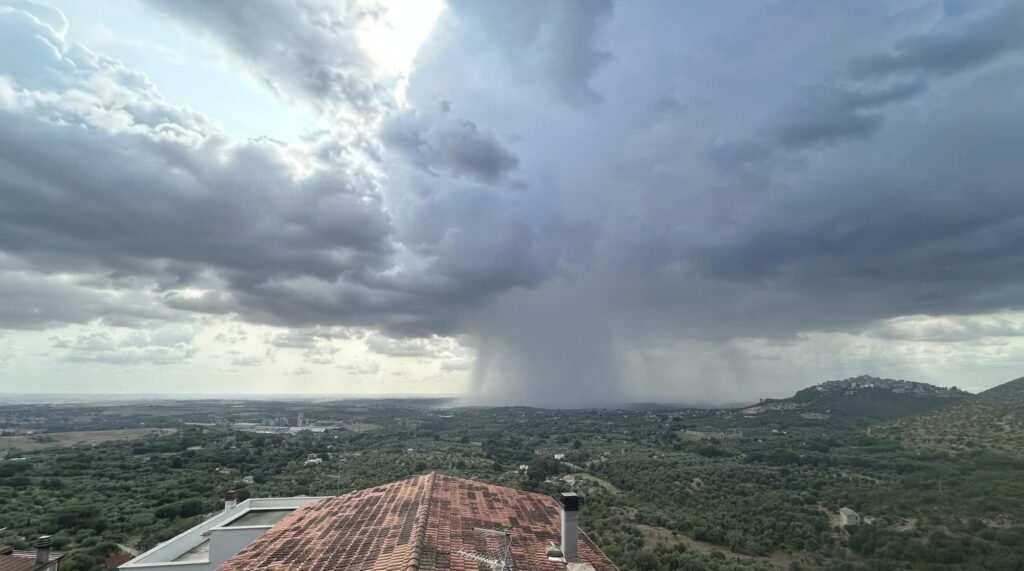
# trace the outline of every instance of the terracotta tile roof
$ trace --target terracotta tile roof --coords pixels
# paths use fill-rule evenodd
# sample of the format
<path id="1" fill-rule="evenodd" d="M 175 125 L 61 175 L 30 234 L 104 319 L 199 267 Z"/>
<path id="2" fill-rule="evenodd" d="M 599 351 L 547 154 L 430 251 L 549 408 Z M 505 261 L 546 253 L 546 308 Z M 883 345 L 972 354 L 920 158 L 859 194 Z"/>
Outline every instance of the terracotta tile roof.
<path id="1" fill-rule="evenodd" d="M 132 560 L 133 556 L 129 553 L 119 552 L 121 553 L 116 553 L 109 556 L 104 560 L 104 564 L 107 568 L 114 569 Z"/>
<path id="2" fill-rule="evenodd" d="M 275 571 L 337 570 L 368 571 L 427 571 L 438 570 L 477 571 L 487 568 L 459 554 L 459 550 L 486 555 L 497 552 L 501 539 L 477 532 L 473 528 L 512 529 L 512 563 L 517 571 L 566 571 L 565 563 L 547 560 L 546 548 L 560 539 L 560 505 L 548 496 L 436 474 L 429 474 L 328 499 L 299 508 L 235 556 L 219 567 L 220 571 L 264 570 Z M 580 560 L 590 563 L 598 571 L 617 571 L 615 567 L 582 531 L 579 540 Z"/>
<path id="3" fill-rule="evenodd" d="M 61 558 L 63 554 L 56 552 L 51 552 L 48 562 L 44 564 L 36 562 L 36 552 L 33 550 L 14 550 L 7 546 L 0 545 L 0 571 L 35 571 L 42 569 Z"/>

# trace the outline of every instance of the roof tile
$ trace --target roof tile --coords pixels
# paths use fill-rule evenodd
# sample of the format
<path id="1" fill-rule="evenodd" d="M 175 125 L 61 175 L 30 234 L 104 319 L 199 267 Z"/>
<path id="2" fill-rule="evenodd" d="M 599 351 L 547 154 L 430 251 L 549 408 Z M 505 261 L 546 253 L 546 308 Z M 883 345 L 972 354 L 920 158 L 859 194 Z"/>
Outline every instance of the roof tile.
<path id="1" fill-rule="evenodd" d="M 299 508 L 218 569 L 224 571 L 262 569 L 293 571 L 343 569 L 357 571 L 430 571 L 434 570 L 477 571 L 485 568 L 458 551 L 488 555 L 498 553 L 501 538 L 477 532 L 473 528 L 510 529 L 512 533 L 512 560 L 515 568 L 539 571 L 565 571 L 565 563 L 548 560 L 545 552 L 548 544 L 560 542 L 560 507 L 556 501 L 544 495 L 432 473 L 328 499 Z M 580 558 L 592 564 L 597 571 L 613 571 L 617 569 L 581 530 L 579 545 Z"/>

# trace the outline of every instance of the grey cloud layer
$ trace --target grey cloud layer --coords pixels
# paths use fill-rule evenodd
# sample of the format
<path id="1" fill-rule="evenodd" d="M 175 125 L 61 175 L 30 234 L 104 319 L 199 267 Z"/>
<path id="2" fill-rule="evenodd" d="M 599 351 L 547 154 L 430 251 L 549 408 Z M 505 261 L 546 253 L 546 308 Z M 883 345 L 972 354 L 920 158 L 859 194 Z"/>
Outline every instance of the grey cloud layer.
<path id="1" fill-rule="evenodd" d="M 235 141 L 216 131 L 203 117 L 167 104 L 144 77 L 75 45 L 66 45 L 60 32 L 21 9 L 3 12 L 3 25 L 18 30 L 24 42 L 49 48 L 33 51 L 37 60 L 26 66 L 14 60 L 5 62 L 7 105 L 0 113 L 4 192 L 0 199 L 0 242 L 5 250 L 42 271 L 68 271 L 149 277 L 170 308 L 188 312 L 240 314 L 247 319 L 285 325 L 344 324 L 380 327 L 399 333 L 425 334 L 452 330 L 463 310 L 502 290 L 541 282 L 561 254 L 540 225 L 552 224 L 544 214 L 536 221 L 517 196 L 497 196 L 478 186 L 505 180 L 518 159 L 490 133 L 445 112 L 396 115 L 385 128 L 384 145 L 400 162 L 389 162 L 394 179 L 421 189 L 421 197 L 386 211 L 380 188 L 388 183 L 365 167 L 373 157 L 332 137 L 299 148 L 267 140 Z M 218 9 L 175 2 L 165 7 L 192 24 L 196 18 L 215 33 L 223 26 L 246 26 L 247 19 L 233 20 Z M 347 33 L 346 21 L 324 22 L 326 8 L 305 8 L 283 24 L 335 37 Z M 227 44 L 267 75 L 297 62 L 266 59 L 225 30 Z M 28 71 L 65 68 L 72 71 L 49 83 Z M 352 97 L 327 91 L 307 94 L 345 105 Z M 271 2 L 259 5 L 259 22 L 285 7 Z M 419 269 L 406 269 L 401 251 L 420 257 Z M 189 286 L 210 290 L 196 297 L 176 291 Z M 393 229 L 392 214 L 397 212 L 405 227 Z M 438 180 L 435 170 L 456 181 Z M 310 88 L 296 79 L 297 91 Z"/>
<path id="2" fill-rule="evenodd" d="M 859 77 L 874 78 L 897 74 L 919 74 L 933 76 L 950 75 L 986 64 L 1000 57 L 1020 50 L 1024 45 L 1024 38 L 1020 32 L 1024 21 L 1024 7 L 1018 3 L 1008 3 L 1000 7 L 992 8 L 990 13 L 982 16 L 961 29 L 941 30 L 934 33 L 911 35 L 896 43 L 891 52 L 867 56 L 855 60 L 850 69 Z"/>
<path id="3" fill-rule="evenodd" d="M 518 165 L 518 159 L 499 142 L 493 134 L 482 131 L 474 122 L 466 120 L 453 120 L 445 104 L 434 114 L 411 111 L 393 117 L 381 132 L 382 140 L 386 146 L 400 154 L 408 161 L 430 172 L 435 169 L 442 170 L 459 177 L 467 177 L 483 184 L 499 182 Z"/>
<path id="4" fill-rule="evenodd" d="M 477 56 L 492 50 L 502 57 L 501 64 L 519 77 L 553 95 L 558 100 L 577 106 L 587 106 L 600 102 L 602 97 L 593 85 L 593 76 L 613 58 L 612 53 L 601 46 L 599 35 L 613 14 L 612 0 L 569 0 L 553 3 L 542 0 L 526 0 L 514 3 L 479 2 L 474 0 L 454 0 L 451 4 L 453 19 L 469 45 L 478 46 Z"/>
<path id="5" fill-rule="evenodd" d="M 52 339 L 53 345 L 64 360 L 75 362 L 90 362 L 125 365 L 150 364 L 178 364 L 191 358 L 199 350 L 193 343 L 194 332 L 189 327 L 176 327 L 172 326 L 150 331 L 132 331 L 125 333 L 116 334 L 108 330 L 96 330 L 70 338 L 57 336 Z"/>
<path id="6" fill-rule="evenodd" d="M 267 86 L 280 94 L 308 99 L 323 109 L 336 112 L 379 113 L 387 104 L 387 88 L 373 72 L 372 64 L 358 45 L 357 27 L 380 16 L 372 1 L 355 1 L 342 3 L 308 0 L 296 2 L 277 0 L 258 0 L 244 3 L 195 0 L 146 0 L 149 4 L 199 32 L 212 42 L 226 46 Z"/>
<path id="7" fill-rule="evenodd" d="M 9 270 L 0 285 L 15 297 L 0 303 L 0 326 L 32 329 L 102 317 L 130 293 L 147 302 L 155 320 L 206 312 L 300 328 L 270 344 L 305 352 L 311 366 L 334 362 L 330 341 L 353 327 L 384 330 L 388 336 L 366 336 L 369 351 L 391 357 L 443 357 L 445 370 L 465 370 L 468 361 L 431 345 L 435 335 L 468 334 L 482 351 L 476 374 L 485 387 L 487 362 L 535 379 L 532 391 L 574 371 L 548 366 L 567 356 L 589 363 L 585 374 L 612 392 L 622 346 L 651 336 L 725 340 L 741 337 L 785 337 L 811 330 L 862 330 L 874 322 L 907 315 L 987 312 L 1021 307 L 1024 230 L 1022 78 L 1021 5 L 980 3 L 954 15 L 929 2 L 893 18 L 886 1 L 847 6 L 840 23 L 816 3 L 798 17 L 778 7 L 595 2 L 451 3 L 421 53 L 409 85 L 410 109 L 396 106 L 352 34 L 352 23 L 376 17 L 368 3 L 333 12 L 330 4 L 263 1 L 245 5 L 153 1 L 149 3 L 221 47 L 284 97 L 311 101 L 329 119 L 341 114 L 381 128 L 338 128 L 300 145 L 230 138 L 201 116 L 165 101 L 143 75 L 64 40 L 60 15 L 17 2 L 0 12 L 4 40 L 25 56 L 0 59 L 0 235 Z M 962 325 L 962 336 L 987 335 L 999 328 Z M 56 282 L 56 273 L 72 273 L 78 281 Z"/>

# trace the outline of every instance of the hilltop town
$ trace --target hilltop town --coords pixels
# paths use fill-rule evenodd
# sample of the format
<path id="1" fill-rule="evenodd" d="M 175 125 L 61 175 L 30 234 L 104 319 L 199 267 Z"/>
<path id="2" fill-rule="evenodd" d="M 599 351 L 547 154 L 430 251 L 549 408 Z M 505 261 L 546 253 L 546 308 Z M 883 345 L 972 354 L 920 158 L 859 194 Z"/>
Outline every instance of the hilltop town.
<path id="1" fill-rule="evenodd" d="M 800 390 L 792 397 L 785 399 L 762 399 L 758 404 L 740 409 L 742 415 L 751 416 L 772 413 L 796 413 L 806 418 L 855 417 L 861 416 L 876 419 L 896 418 L 910 413 L 924 412 L 942 407 L 952 401 L 964 398 L 971 394 L 956 387 L 942 387 L 926 383 L 863 375 L 839 380 L 831 380 Z"/>
<path id="2" fill-rule="evenodd" d="M 906 380 L 881 378 L 867 375 L 854 377 L 838 380 L 829 380 L 799 392 L 797 396 L 803 393 L 811 391 L 823 392 L 838 391 L 850 392 L 874 389 L 884 389 L 896 394 L 908 394 L 922 397 L 945 398 L 953 398 L 966 396 L 971 394 L 954 386 L 950 387 L 942 387 L 926 383 Z"/>

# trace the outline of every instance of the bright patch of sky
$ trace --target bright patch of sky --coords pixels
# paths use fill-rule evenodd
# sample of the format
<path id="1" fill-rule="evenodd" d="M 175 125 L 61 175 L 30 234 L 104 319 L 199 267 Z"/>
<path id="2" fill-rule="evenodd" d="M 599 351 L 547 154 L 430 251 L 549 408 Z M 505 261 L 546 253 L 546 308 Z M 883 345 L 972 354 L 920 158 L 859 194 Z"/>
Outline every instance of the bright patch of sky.
<path id="1" fill-rule="evenodd" d="M 95 3 L 76 0 L 51 0 L 50 4 L 61 10 L 69 21 L 67 41 L 81 44 L 93 51 L 119 60 L 129 68 L 145 73 L 165 99 L 174 104 L 189 106 L 218 124 L 230 135 L 243 138 L 269 137 L 286 142 L 294 142 L 318 127 L 317 115 L 304 103 L 296 100 L 284 101 L 262 86 L 227 54 L 209 42 L 198 41 L 195 35 L 137 2 L 130 0 L 112 0 L 102 3 L 102 9 Z"/>
<path id="2" fill-rule="evenodd" d="M 382 3 L 387 13 L 386 18 L 362 29 L 360 36 L 363 47 L 384 73 L 401 77 L 395 93 L 396 101 L 405 106 L 409 76 L 413 71 L 415 59 L 420 47 L 427 38 L 444 7 L 442 0 L 417 0 L 413 2 L 402 0 L 388 0 Z"/>
<path id="3" fill-rule="evenodd" d="M 465 351 L 449 340 L 380 344 L 379 337 L 362 338 L 360 334 L 348 339 L 319 339 L 288 329 L 215 320 L 203 320 L 190 325 L 169 325 L 149 331 L 93 324 L 73 325 L 50 330 L 10 334 L 0 333 L 0 378 L 17 379 L 14 392 L 44 394 L 99 394 L 152 392 L 176 395 L 210 394 L 293 395 L 455 395 L 465 390 Z"/>

